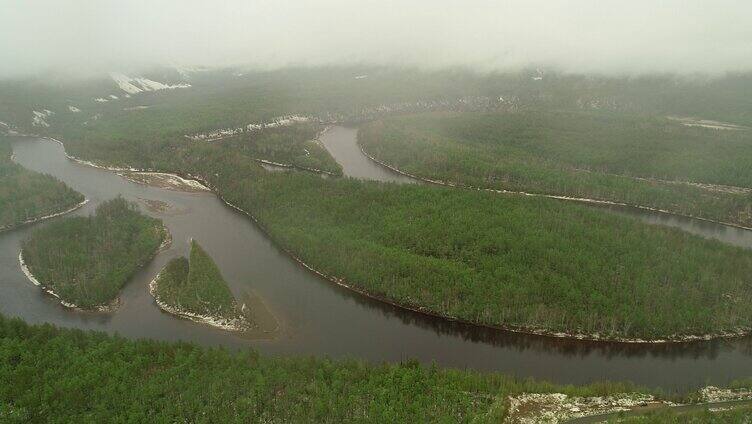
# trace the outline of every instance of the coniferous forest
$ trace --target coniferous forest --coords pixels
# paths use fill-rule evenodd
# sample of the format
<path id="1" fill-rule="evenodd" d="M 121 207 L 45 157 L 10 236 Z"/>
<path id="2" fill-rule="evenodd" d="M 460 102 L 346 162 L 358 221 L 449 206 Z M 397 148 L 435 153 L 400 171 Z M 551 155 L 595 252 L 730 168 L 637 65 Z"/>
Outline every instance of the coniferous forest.
<path id="1" fill-rule="evenodd" d="M 481 324 L 570 332 L 598 333 L 602 337 L 630 337 L 653 338 L 732 331 L 750 326 L 744 301 L 729 303 L 723 293 L 732 293 L 736 299 L 749 298 L 748 276 L 752 270 L 752 252 L 673 229 L 641 223 L 631 218 L 613 215 L 587 206 L 554 200 L 425 186 L 404 186 L 351 179 L 324 179 L 306 172 L 276 173 L 266 171 L 225 145 L 192 145 L 169 158 L 184 172 L 205 176 L 223 198 L 253 214 L 274 240 L 315 268 L 375 295 L 405 305 Z M 661 305 L 668 301 L 681 307 L 666 308 Z"/>
<path id="2" fill-rule="evenodd" d="M 105 307 L 116 299 L 120 290 L 135 272 L 152 258 L 168 235 L 160 220 L 143 215 L 136 204 L 119 197 L 98 206 L 94 215 L 86 217 L 72 217 L 59 220 L 35 230 L 22 246 L 23 258 L 30 271 L 41 284 L 55 293 L 63 301 L 83 309 L 93 309 Z"/>
<path id="3" fill-rule="evenodd" d="M 731 75 L 707 81 L 667 77 L 617 78 L 522 72 L 481 75 L 468 72 L 337 68 L 333 69 L 242 72 L 196 71 L 187 87 L 124 96 L 110 79 L 69 92 L 61 85 L 0 83 L 0 117 L 19 131 L 60 138 L 71 156 L 103 165 L 167 172 L 201 180 L 221 199 L 249 214 L 278 249 L 332 280 L 378 300 L 423 313 L 483 326 L 560 336 L 616 341 L 672 341 L 747 333 L 752 329 L 752 251 L 665 226 L 652 225 L 590 205 L 539 197 L 465 189 L 461 186 L 608 200 L 749 227 L 752 222 L 749 90 L 751 75 Z M 26 323 L 0 316 L 0 422 L 56 422 L 146 421 L 161 422 L 500 422 L 510 409 L 509 394 L 557 392 L 588 397 L 642 389 L 623 384 L 560 386 L 497 374 L 447 369 L 410 362 L 386 364 L 299 357 L 264 357 L 255 352 L 132 339 Z M 118 197 L 99 206 L 94 216 L 60 219 L 34 229 L 22 244 L 23 258 L 31 273 L 65 302 L 84 309 L 104 309 L 169 236 L 159 220 L 142 215 L 136 205 Z M 190 256 L 169 262 L 157 289 L 169 303 L 197 314 L 232 314 L 238 307 L 215 262 L 194 242 Z M 0 228 L 80 203 L 84 198 L 51 177 L 33 173 L 0 158 Z M 374 158 L 419 177 L 454 183 L 459 187 L 386 183 L 345 177 L 338 162 L 314 138 L 327 125 L 359 125 L 359 145 Z M 710 362 L 729 358 L 746 364 L 744 340 L 670 346 L 657 356 Z M 550 338 L 533 337 L 537 356 L 558 355 L 562 364 L 591 355 L 609 365 L 612 351 L 569 339 L 550 350 Z M 211 141 L 191 136 L 224 128 L 245 128 L 292 114 L 306 116 L 305 123 L 248 131 Z M 721 414 L 656 412 L 647 422 L 738 420 L 749 415 L 742 410 Z M 651 360 L 649 351 L 630 344 L 616 359 Z M 269 172 L 258 160 L 277 162 L 292 168 L 289 172 Z M 704 127 L 692 116 L 724 121 L 722 130 Z M 57 111 L 44 114 L 46 126 L 31 120 L 42 107 Z M 463 334 L 450 336 L 459 343 L 483 343 Z M 179 200 L 160 213 L 184 213 Z M 409 318 L 396 325 L 413 326 Z"/>
<path id="4" fill-rule="evenodd" d="M 37 173 L 26 169 L 14 163 L 10 158 L 11 154 L 10 138 L 0 135 L 0 230 L 13 227 L 46 216 L 65 211 L 74 207 L 84 200 L 83 196 L 52 176 Z"/>
<path id="5" fill-rule="evenodd" d="M 203 316 L 215 317 L 223 319 L 234 319 L 239 317 L 239 311 L 237 303 L 219 269 L 212 259 L 195 240 L 192 240 L 189 259 L 182 257 L 172 259 L 160 273 L 156 283 L 155 295 L 163 302 L 179 310 Z"/>
<path id="6" fill-rule="evenodd" d="M 356 360 L 339 361 L 311 358 L 278 358 L 262 356 L 251 350 L 234 351 L 198 347 L 192 344 L 129 340 L 102 334 L 55 328 L 49 325 L 34 326 L 0 315 L 0 392 L 0 421 L 14 423 L 39 422 L 198 422 L 242 423 L 253 422 L 499 422 L 507 407 L 506 396 L 517 393 L 562 391 L 571 395 L 590 396 L 633 391 L 632 385 L 607 383 L 584 386 L 561 386 L 515 379 L 508 376 L 447 369 L 410 362 L 398 364 L 368 364 Z"/>
<path id="7" fill-rule="evenodd" d="M 475 187 L 597 199 L 667 210 L 675 213 L 752 227 L 752 194 L 744 188 L 752 186 L 752 146 L 749 142 L 749 131 L 732 129 L 722 130 L 688 125 L 671 117 L 598 111 L 546 110 L 533 109 L 506 113 L 434 113 L 391 118 L 366 124 L 359 133 L 359 142 L 370 155 L 405 172 L 421 177 Z"/>

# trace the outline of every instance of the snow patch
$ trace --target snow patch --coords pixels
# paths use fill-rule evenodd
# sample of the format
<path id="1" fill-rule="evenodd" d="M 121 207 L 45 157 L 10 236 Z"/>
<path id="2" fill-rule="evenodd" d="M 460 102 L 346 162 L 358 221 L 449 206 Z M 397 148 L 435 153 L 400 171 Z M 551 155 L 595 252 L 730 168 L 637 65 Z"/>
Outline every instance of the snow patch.
<path id="1" fill-rule="evenodd" d="M 720 130 L 728 130 L 737 131 L 749 129 L 750 128 L 738 125 L 719 121 L 710 120 L 688 117 L 684 117 L 668 116 L 668 119 L 678 122 L 685 126 L 692 127 L 699 127 Z"/>
<path id="2" fill-rule="evenodd" d="M 720 388 L 713 386 L 707 386 L 699 390 L 701 398 L 703 402 L 711 403 L 731 401 L 752 399 L 752 389 L 730 389 Z"/>
<path id="3" fill-rule="evenodd" d="M 77 113 L 82 111 L 78 108 L 74 106 L 70 106 L 69 104 L 68 109 L 71 112 Z"/>
<path id="4" fill-rule="evenodd" d="M 107 99 L 100 97 L 99 98 L 95 98 L 94 101 L 97 102 L 103 103 L 108 101 Z"/>
<path id="5" fill-rule="evenodd" d="M 167 189 L 179 190 L 210 191 L 210 189 L 197 180 L 184 178 L 175 174 L 156 172 L 133 172 L 129 173 L 119 172 L 116 174 L 138 184 L 153 185 Z"/>
<path id="6" fill-rule="evenodd" d="M 186 83 L 182 83 L 171 85 L 141 77 L 132 77 L 122 74 L 112 72 L 111 77 L 119 87 L 122 90 L 128 95 L 136 94 L 144 92 L 182 88 L 187 88 L 192 86 Z"/>
<path id="7" fill-rule="evenodd" d="M 45 119 L 51 116 L 55 113 L 47 109 L 43 109 L 42 113 L 36 110 L 32 111 L 32 125 L 36 127 L 50 127 L 49 123 Z"/>
<path id="8" fill-rule="evenodd" d="M 61 299 L 60 296 L 51 289 L 48 288 L 41 284 L 38 280 L 30 271 L 24 260 L 23 255 L 23 251 L 20 251 L 18 259 L 22 271 L 29 281 L 33 284 L 39 287 L 44 291 L 49 294 L 58 299 L 63 306 L 74 309 L 79 308 L 75 304 L 67 302 Z"/>
<path id="9" fill-rule="evenodd" d="M 652 405 L 674 405 L 667 402 L 658 401 L 651 395 L 635 393 L 626 393 L 612 396 L 590 397 L 573 397 L 560 393 L 550 393 L 546 394 L 534 393 L 523 393 L 518 396 L 510 397 L 508 415 L 505 422 L 510 423 L 528 424 L 539 423 L 557 423 L 577 418 L 595 415 L 599 415 L 629 410 L 636 407 Z"/>
<path id="10" fill-rule="evenodd" d="M 199 133 L 185 136 L 193 141 L 214 141 L 244 133 L 251 133 L 266 129 L 290 126 L 295 124 L 313 121 L 315 118 L 308 116 L 288 115 L 271 119 L 271 121 L 249 124 L 242 127 L 232 128 L 225 128 L 216 130 L 206 133 Z"/>

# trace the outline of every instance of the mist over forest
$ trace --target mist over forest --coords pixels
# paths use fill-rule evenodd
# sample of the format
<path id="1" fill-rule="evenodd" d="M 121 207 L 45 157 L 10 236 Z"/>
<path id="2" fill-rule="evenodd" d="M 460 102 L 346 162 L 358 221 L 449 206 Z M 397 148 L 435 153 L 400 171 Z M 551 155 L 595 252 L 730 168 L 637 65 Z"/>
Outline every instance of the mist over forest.
<path id="1" fill-rule="evenodd" d="M 712 2 L 672 0 L 660 1 L 641 0 L 626 2 L 586 0 L 563 2 L 541 1 L 397 1 L 391 0 L 292 2 L 268 0 L 215 2 L 170 0 L 164 1 L 40 1 L 6 0 L 0 6 L 0 77 L 19 77 L 52 73 L 78 77 L 105 72 L 138 72 L 153 66 L 199 67 L 240 66 L 259 69 L 272 69 L 289 66 L 351 65 L 380 65 L 430 68 L 459 67 L 482 71 L 517 70 L 524 67 L 539 67 L 572 73 L 639 74 L 651 73 L 712 74 L 749 70 L 752 65 L 752 29 L 752 3 L 739 0 L 724 0 Z"/>
<path id="2" fill-rule="evenodd" d="M 269 422 L 416 423 L 697 422 L 752 422 L 752 3 L 748 0 L 304 0 L 0 0 L 0 422 Z"/>

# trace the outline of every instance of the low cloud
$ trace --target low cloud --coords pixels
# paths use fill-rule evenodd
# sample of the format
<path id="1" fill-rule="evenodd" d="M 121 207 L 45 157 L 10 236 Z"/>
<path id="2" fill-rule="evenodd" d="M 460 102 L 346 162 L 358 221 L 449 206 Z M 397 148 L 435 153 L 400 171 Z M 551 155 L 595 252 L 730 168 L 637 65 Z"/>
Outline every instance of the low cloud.
<path id="1" fill-rule="evenodd" d="M 657 72 L 711 73 L 752 70 L 752 1 L 639 0 L 630 2 L 601 0 L 541 1 L 343 0 L 302 1 L 224 1 L 166 0 L 154 1 L 4 0 L 0 6 L 0 76 L 5 77 L 54 72 L 78 75 L 112 71 L 125 71 L 156 65 L 202 66 L 247 65 L 268 69 L 290 65 L 372 64 L 428 67 L 463 66 L 485 71 L 534 66 L 552 67 L 566 71 L 627 74 Z"/>

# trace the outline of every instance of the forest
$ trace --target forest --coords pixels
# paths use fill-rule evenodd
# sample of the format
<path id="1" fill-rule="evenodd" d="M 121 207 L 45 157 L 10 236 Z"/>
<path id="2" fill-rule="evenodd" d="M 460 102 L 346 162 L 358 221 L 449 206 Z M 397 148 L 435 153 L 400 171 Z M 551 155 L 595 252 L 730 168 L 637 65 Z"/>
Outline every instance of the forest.
<path id="1" fill-rule="evenodd" d="M 172 151 L 163 163 L 185 173 L 204 176 L 223 198 L 253 214 L 276 242 L 318 270 L 379 297 L 410 307 L 481 324 L 573 332 L 598 333 L 603 337 L 629 337 L 656 338 L 727 331 L 751 327 L 748 301 L 750 295 L 748 275 L 752 275 L 752 252 L 684 233 L 679 230 L 642 223 L 585 206 L 548 199 L 510 196 L 429 186 L 402 186 L 344 178 L 326 179 L 305 172 L 269 173 L 225 144 L 193 144 Z"/>
<path id="2" fill-rule="evenodd" d="M 263 356 L 250 349 L 207 348 L 188 343 L 171 343 L 147 340 L 132 340 L 96 332 L 59 328 L 48 324 L 32 325 L 0 315 L 0 398 L 0 423 L 49 422 L 210 422 L 233 423 L 262 422 L 329 422 L 500 423 L 508 416 L 509 397 L 525 393 L 556 393 L 585 397 L 645 393 L 678 402 L 695 402 L 698 393 L 660 393 L 626 383 L 602 382 L 585 385 L 559 385 L 501 374 L 442 368 L 410 361 L 376 364 L 353 360 L 333 360 L 328 358 Z M 731 423 L 750 417 L 749 407 L 728 411 L 703 411 L 681 414 L 661 409 L 640 418 L 620 418 L 620 422 Z M 731 383 L 730 388 L 735 388 L 748 387 L 748 380 Z"/>
<path id="3" fill-rule="evenodd" d="M 719 130 L 688 126 L 665 117 L 607 112 L 526 110 L 501 113 L 440 113 L 396 117 L 364 125 L 359 133 L 359 142 L 370 155 L 408 173 L 435 180 L 447 181 L 469 186 L 598 199 L 667 210 L 677 213 L 745 226 L 752 225 L 752 130 Z M 743 188 L 717 188 L 677 183 L 676 181 L 733 186 Z"/>
<path id="4" fill-rule="evenodd" d="M 97 207 L 95 214 L 87 217 L 73 217 L 65 218 L 34 230 L 22 244 L 23 258 L 30 271 L 42 285 L 51 290 L 64 301 L 83 309 L 95 309 L 106 308 L 116 299 L 120 290 L 137 270 L 151 259 L 168 235 L 160 220 L 148 217 L 140 213 L 136 204 L 119 197 L 103 203 Z"/>
<path id="5" fill-rule="evenodd" d="M 233 320 L 241 316 L 237 303 L 227 284 L 213 260 L 196 241 L 192 239 L 189 258 L 181 257 L 172 259 L 160 273 L 156 283 L 155 296 L 161 301 L 179 310 L 208 317 L 213 317 L 226 320 Z"/>
<path id="6" fill-rule="evenodd" d="M 46 216 L 68 210 L 84 201 L 84 196 L 69 187 L 62 182 L 51 176 L 30 171 L 13 162 L 10 158 L 12 151 L 9 138 L 0 135 L 0 230 L 12 228 L 26 222 Z"/>
<path id="7" fill-rule="evenodd" d="M 318 124 L 306 124 L 295 124 L 290 127 L 267 129 L 262 131 L 245 133 L 224 139 L 217 142 L 229 144 L 234 148 L 247 154 L 248 156 L 302 169 L 322 171 L 335 175 L 342 175 L 342 168 L 331 156 L 327 150 L 315 139 L 319 133 L 324 127 Z"/>
<path id="8" fill-rule="evenodd" d="M 256 152 L 232 142 L 194 142 L 183 137 L 188 127 L 202 130 L 195 107 L 177 99 L 193 94 L 177 93 L 157 105 L 145 111 L 103 113 L 103 117 L 84 126 L 60 123 L 49 130 L 62 136 L 68 152 L 88 160 L 196 175 L 208 181 L 222 197 L 254 215 L 277 243 L 318 270 L 380 298 L 415 309 L 485 325 L 511 327 L 526 330 L 576 332 L 608 338 L 658 338 L 750 329 L 749 280 L 751 261 L 749 252 L 666 228 L 639 223 L 632 219 L 569 203 L 423 186 L 407 187 L 341 178 L 326 179 L 300 172 L 266 173 L 253 159 Z M 734 222 L 750 220 L 747 196 L 708 191 L 691 186 L 642 182 L 595 172 L 574 171 L 585 181 L 574 194 L 589 194 L 586 190 L 605 189 L 605 198 L 628 192 L 639 205 L 656 201 L 677 212 Z M 578 99 L 569 88 L 570 77 L 554 78 L 535 90 L 525 76 L 518 77 L 519 94 L 528 93 L 533 105 L 577 104 Z M 621 82 L 606 82 L 578 87 L 578 93 L 634 95 L 666 83 L 644 79 L 618 91 Z M 572 181 L 558 167 L 522 166 L 525 182 L 547 180 L 571 190 Z M 465 81 L 459 85 L 479 95 L 503 79 L 466 80 L 457 73 L 423 81 L 411 87 L 418 91 L 443 78 Z M 674 105 L 661 105 L 657 97 L 639 106 L 658 111 L 672 107 L 673 113 L 688 113 L 696 103 L 680 100 L 673 91 Z M 713 83 L 712 88 L 732 87 L 749 83 L 745 76 Z M 709 104 L 719 101 L 704 86 L 687 92 L 707 94 Z M 307 134 L 286 126 L 287 136 L 308 140 Z M 361 99 L 379 100 L 378 93 L 363 89 Z M 181 120 L 174 112 L 191 107 L 190 119 Z M 510 124 L 510 131 L 526 132 L 524 121 Z M 426 153 L 404 150 L 400 156 L 411 157 Z M 315 90 L 330 85 L 322 75 Z M 534 95 L 544 88 L 551 90 L 551 97 Z M 521 148 L 515 148 L 521 157 L 533 157 Z M 245 112 L 263 114 L 266 109 L 259 107 Z M 295 108 L 283 113 L 307 113 Z M 394 94 L 398 84 L 383 92 Z M 447 154 L 440 144 L 434 151 Z M 372 89 L 378 79 L 367 82 Z"/>
<path id="9" fill-rule="evenodd" d="M 518 72 L 480 73 L 459 69 L 430 71 L 408 68 L 356 67 L 293 68 L 271 71 L 244 71 L 225 69 L 193 73 L 187 78 L 192 88 L 164 93 L 143 93 L 127 98 L 112 80 L 105 76 L 64 84 L 40 80 L 0 81 L 0 120 L 16 126 L 23 132 L 63 135 L 64 139 L 109 144 L 112 149 L 109 161 L 118 164 L 127 152 L 118 143 L 136 145 L 147 153 L 154 143 L 167 138 L 266 121 L 278 116 L 293 114 L 318 117 L 325 121 L 360 122 L 399 113 L 433 110 L 523 110 L 530 109 L 605 110 L 630 114 L 637 112 L 655 115 L 694 116 L 752 126 L 752 115 L 748 93 L 752 85 L 752 73 L 737 73 L 718 78 L 701 79 L 662 75 L 648 75 L 638 78 L 606 77 L 548 72 L 542 81 L 532 80 L 536 69 L 523 69 Z M 32 127 L 32 110 L 48 109 L 56 113 L 49 120 L 50 128 Z M 158 80 L 175 80 L 174 70 L 166 70 L 152 77 Z M 118 94 L 119 100 L 102 103 L 94 102 L 94 98 Z M 68 105 L 80 108 L 80 113 L 68 112 Z M 364 79 L 354 79 L 359 75 L 369 75 Z"/>

